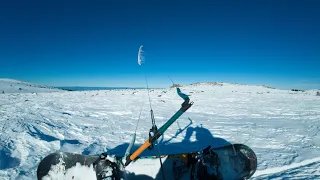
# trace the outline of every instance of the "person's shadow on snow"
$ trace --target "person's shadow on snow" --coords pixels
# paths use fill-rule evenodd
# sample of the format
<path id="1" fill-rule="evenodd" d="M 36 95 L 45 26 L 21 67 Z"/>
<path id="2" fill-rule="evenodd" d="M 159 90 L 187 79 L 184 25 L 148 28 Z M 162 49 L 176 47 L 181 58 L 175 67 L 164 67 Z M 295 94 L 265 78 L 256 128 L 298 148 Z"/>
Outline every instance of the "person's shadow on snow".
<path id="1" fill-rule="evenodd" d="M 159 147 L 161 155 L 176 154 L 192 152 L 196 152 L 201 150 L 211 145 L 212 148 L 216 148 L 226 146 L 232 144 L 225 139 L 217 137 L 214 137 L 210 131 L 201 125 L 196 127 L 188 127 L 186 130 L 186 134 L 184 138 L 181 142 L 174 143 L 170 143 L 167 141 L 163 141 L 163 138 L 159 143 Z M 119 156 L 123 156 L 126 150 L 130 143 L 124 143 L 114 148 L 107 150 L 107 154 L 115 155 Z M 166 176 L 165 179 L 172 179 L 172 173 L 165 172 L 167 171 L 172 171 L 171 162 L 167 161 L 163 161 L 163 165 Z M 144 175 L 135 175 L 133 172 L 127 175 L 128 180 L 135 179 L 148 180 L 154 178 Z M 141 155 L 144 156 L 158 156 L 158 151 L 156 146 L 151 150 L 146 149 Z M 160 168 L 155 179 L 163 179 Z M 135 144 L 132 149 L 131 153 L 138 149 L 141 145 Z M 195 136 L 195 140 L 193 140 L 194 134 Z M 171 174 L 171 175 L 167 175 L 167 174 Z M 144 167 L 147 168 L 149 167 Z"/>
<path id="2" fill-rule="evenodd" d="M 232 144 L 226 140 L 222 138 L 216 137 L 213 136 L 209 130 L 208 130 L 201 125 L 194 128 L 195 127 L 190 127 L 186 130 L 186 134 L 183 141 L 181 142 L 184 144 L 193 144 L 197 147 L 199 148 L 200 147 L 204 148 L 208 146 L 209 145 L 211 145 L 212 148 L 216 148 L 226 146 Z M 195 133 L 195 135 L 196 141 L 191 142 L 191 138 L 194 133 Z"/>

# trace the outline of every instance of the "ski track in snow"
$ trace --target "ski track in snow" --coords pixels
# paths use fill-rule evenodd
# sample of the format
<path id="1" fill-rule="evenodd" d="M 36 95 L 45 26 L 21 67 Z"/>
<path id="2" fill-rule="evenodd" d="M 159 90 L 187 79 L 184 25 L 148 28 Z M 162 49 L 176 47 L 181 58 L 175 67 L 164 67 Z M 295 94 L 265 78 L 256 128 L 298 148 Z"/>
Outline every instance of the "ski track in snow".
<path id="1" fill-rule="evenodd" d="M 271 168 L 255 172 L 254 176 L 252 177 L 262 177 L 271 176 L 267 178 L 271 178 L 280 177 L 284 178 L 283 176 L 287 174 L 293 173 L 298 169 L 305 169 L 309 171 L 309 172 L 313 170 L 313 171 L 317 171 L 317 173 L 309 174 L 306 171 L 304 172 L 306 177 L 303 177 L 306 178 L 315 179 L 314 177 L 320 178 L 320 168 L 319 170 L 320 164 L 320 157 L 316 157 L 318 158 L 309 159 L 298 163 L 294 163 L 280 167 Z M 298 178 L 302 178 L 300 174 L 300 177 Z"/>
<path id="2" fill-rule="evenodd" d="M 252 179 L 320 179 L 320 97 L 316 96 L 316 91 L 296 92 L 272 89 L 258 86 L 251 86 L 228 84 L 222 86 L 205 84 L 189 85 L 180 89 L 189 95 L 194 104 L 179 120 L 170 127 L 163 137 L 159 139 L 161 153 L 173 153 L 193 151 L 204 148 L 211 142 L 212 146 L 222 146 L 225 142 L 234 143 L 243 143 L 251 147 L 256 153 L 258 160 L 258 170 Z M 66 91 L 34 93 L 12 93 L 0 94 L 0 179 L 36 179 L 36 168 L 41 159 L 50 153 L 60 151 L 65 151 L 86 154 L 96 155 L 106 151 L 115 154 L 124 154 L 134 132 L 141 106 L 143 106 L 140 123 L 137 131 L 136 148 L 148 138 L 148 132 L 151 126 L 150 112 L 146 90 L 138 90 L 128 89 L 120 90 L 81 91 L 70 92 Z M 151 100 L 158 128 L 179 109 L 182 102 L 175 89 L 156 89 L 150 91 Z M 149 151 L 145 154 L 156 154 L 156 152 Z"/>

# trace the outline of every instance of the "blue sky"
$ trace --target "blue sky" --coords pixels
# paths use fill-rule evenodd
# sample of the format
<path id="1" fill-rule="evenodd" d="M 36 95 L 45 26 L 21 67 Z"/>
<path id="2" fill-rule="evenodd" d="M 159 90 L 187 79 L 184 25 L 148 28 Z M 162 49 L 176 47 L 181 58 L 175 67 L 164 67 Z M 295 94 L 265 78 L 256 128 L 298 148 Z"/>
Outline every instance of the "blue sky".
<path id="1" fill-rule="evenodd" d="M 265 1 L 208 1 L 121 1 L 79 1 L 71 0 L 66 2 L 58 0 L 40 1 L 1 1 L 0 6 L 0 77 L 18 79 L 38 83 L 56 86 L 123 86 L 140 87 L 145 86 L 144 71 L 147 73 L 151 87 L 166 87 L 170 85 L 169 75 L 176 83 L 188 83 L 210 81 L 230 82 L 262 85 L 264 84 L 284 89 L 295 88 L 307 89 L 320 87 L 320 1 L 275 1 L 271 0 Z M 146 63 L 140 68 L 137 63 L 137 53 L 140 45 L 144 45 L 144 49 L 146 53 Z"/>

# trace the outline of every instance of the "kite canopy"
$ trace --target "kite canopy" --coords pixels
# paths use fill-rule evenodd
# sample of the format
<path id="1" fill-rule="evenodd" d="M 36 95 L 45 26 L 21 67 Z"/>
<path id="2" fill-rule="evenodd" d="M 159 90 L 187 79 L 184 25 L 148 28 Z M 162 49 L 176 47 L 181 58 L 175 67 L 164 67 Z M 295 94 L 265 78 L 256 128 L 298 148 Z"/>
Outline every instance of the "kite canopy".
<path id="1" fill-rule="evenodd" d="M 138 52 L 138 64 L 141 65 L 144 61 L 144 56 L 143 45 L 141 45 Z"/>

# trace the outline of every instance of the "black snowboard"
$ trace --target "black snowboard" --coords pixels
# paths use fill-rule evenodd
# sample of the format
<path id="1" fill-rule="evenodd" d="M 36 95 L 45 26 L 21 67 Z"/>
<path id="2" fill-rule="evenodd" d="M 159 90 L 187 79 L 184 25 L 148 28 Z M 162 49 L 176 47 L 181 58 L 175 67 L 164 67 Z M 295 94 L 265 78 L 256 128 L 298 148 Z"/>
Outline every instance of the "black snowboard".
<path id="1" fill-rule="evenodd" d="M 166 180 L 173 179 L 177 180 L 192 179 L 248 179 L 253 175 L 257 167 L 257 159 L 255 153 L 248 146 L 241 144 L 233 144 L 224 147 L 216 148 L 206 148 L 198 152 L 189 152 L 177 154 L 162 155 L 163 170 Z M 105 177 L 105 169 L 112 172 L 112 177 L 109 179 L 163 179 L 160 167 L 159 157 L 155 156 L 143 156 L 138 158 L 126 167 L 123 166 L 124 158 L 112 156 L 105 158 L 108 155 L 93 156 L 69 153 L 65 152 L 51 154 L 44 158 L 40 163 L 37 170 L 37 176 L 38 180 L 42 179 L 44 176 L 48 176 L 48 172 L 56 165 L 62 162 L 65 172 L 69 169 L 73 167 L 78 163 L 87 166 L 93 165 L 96 174 L 96 178 L 100 180 Z M 72 178 L 76 179 L 77 175 L 76 173 Z"/>

